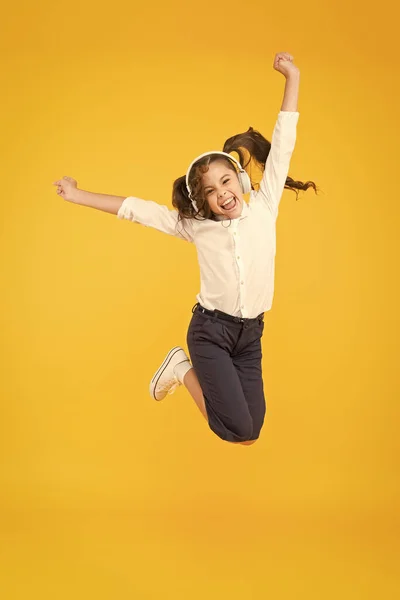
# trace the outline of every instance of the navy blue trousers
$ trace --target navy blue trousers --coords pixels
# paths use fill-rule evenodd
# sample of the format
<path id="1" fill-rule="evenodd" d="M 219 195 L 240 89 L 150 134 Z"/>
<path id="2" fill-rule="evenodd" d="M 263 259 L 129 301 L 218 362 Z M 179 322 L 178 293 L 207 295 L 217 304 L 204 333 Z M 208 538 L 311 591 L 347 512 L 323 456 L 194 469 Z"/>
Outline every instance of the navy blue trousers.
<path id="1" fill-rule="evenodd" d="M 254 319 L 238 319 L 232 321 L 221 318 L 221 311 L 203 312 L 201 305 L 197 304 L 192 308 L 193 314 L 187 333 L 187 343 L 191 360 L 203 392 L 210 428 L 221 439 L 232 442 L 250 441 L 258 438 L 263 425 L 266 409 L 263 385 L 261 360 L 262 356 L 261 343 L 264 327 L 263 313 Z"/>

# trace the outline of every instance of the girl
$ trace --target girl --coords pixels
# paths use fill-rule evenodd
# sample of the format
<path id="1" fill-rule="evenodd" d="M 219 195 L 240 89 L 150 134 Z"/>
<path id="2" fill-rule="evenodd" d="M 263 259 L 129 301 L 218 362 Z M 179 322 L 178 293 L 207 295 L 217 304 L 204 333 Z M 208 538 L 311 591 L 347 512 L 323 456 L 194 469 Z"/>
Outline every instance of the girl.
<path id="1" fill-rule="evenodd" d="M 156 400 L 161 400 L 182 384 L 186 387 L 211 428 L 222 440 L 247 445 L 254 443 L 259 436 L 264 420 L 266 405 L 263 389 L 261 339 L 264 327 L 264 312 L 270 310 L 273 300 L 276 221 L 283 188 L 297 190 L 317 189 L 314 183 L 295 181 L 287 176 L 291 156 L 294 150 L 298 117 L 297 106 L 300 73 L 290 54 L 283 52 L 275 55 L 273 68 L 284 75 L 286 81 L 283 101 L 270 143 L 261 134 L 250 127 L 247 132 L 233 136 L 225 142 L 223 150 L 204 153 L 191 162 L 185 176 L 177 178 L 173 185 L 172 203 L 176 210 L 135 197 L 118 197 L 93 193 L 78 189 L 76 181 L 68 176 L 56 181 L 57 192 L 65 200 L 115 214 L 120 218 L 152 227 L 196 245 L 200 267 L 201 285 L 187 333 L 187 343 L 191 359 L 179 345 L 171 349 L 150 382 L 150 394 Z M 252 159 L 264 168 L 259 190 L 255 192 L 246 168 Z M 249 153 L 249 161 L 245 164 L 243 149 Z M 242 196 L 250 192 L 249 204 Z M 239 163 L 232 155 L 232 151 L 239 155 Z"/>

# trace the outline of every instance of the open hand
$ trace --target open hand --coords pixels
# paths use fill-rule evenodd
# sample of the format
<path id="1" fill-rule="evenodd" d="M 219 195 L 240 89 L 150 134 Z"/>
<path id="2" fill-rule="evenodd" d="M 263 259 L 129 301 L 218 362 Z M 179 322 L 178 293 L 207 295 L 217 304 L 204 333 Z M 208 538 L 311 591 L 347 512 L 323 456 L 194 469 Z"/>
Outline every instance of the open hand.
<path id="1" fill-rule="evenodd" d="M 276 54 L 274 59 L 273 68 L 284 75 L 286 78 L 294 73 L 299 73 L 299 69 L 293 62 L 293 56 L 285 52 L 281 52 Z"/>
<path id="2" fill-rule="evenodd" d="M 65 176 L 61 179 L 54 182 L 53 181 L 53 185 L 57 185 L 57 194 L 61 196 L 66 201 L 74 202 L 75 195 L 77 190 L 77 181 L 71 177 Z"/>

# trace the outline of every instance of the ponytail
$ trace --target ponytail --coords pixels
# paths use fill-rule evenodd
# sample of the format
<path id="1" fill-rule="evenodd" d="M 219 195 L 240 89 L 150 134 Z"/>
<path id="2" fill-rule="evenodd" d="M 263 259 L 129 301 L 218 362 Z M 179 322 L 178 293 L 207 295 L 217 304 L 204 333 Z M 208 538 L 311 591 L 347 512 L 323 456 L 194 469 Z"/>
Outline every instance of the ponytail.
<path id="1" fill-rule="evenodd" d="M 245 132 L 234 135 L 226 140 L 223 147 L 223 151 L 228 153 L 237 152 L 239 160 L 245 170 L 251 171 L 252 166 L 252 160 L 263 172 L 271 147 L 271 143 L 259 132 L 251 127 Z M 316 194 L 318 189 L 315 183 L 311 181 L 304 182 L 295 180 L 287 176 L 284 188 L 296 192 L 296 201 L 298 198 L 299 189 L 305 191 L 312 187 Z M 248 158 L 247 162 L 245 162 L 245 155 L 243 149 L 247 151 Z M 251 185 L 255 186 L 253 180 Z"/>

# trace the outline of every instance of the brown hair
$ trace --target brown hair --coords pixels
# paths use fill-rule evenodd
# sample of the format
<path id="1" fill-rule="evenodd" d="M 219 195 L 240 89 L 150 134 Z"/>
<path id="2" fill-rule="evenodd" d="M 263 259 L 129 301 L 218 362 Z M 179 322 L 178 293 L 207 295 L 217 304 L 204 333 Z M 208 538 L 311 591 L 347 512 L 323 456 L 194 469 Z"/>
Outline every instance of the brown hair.
<path id="1" fill-rule="evenodd" d="M 204 195 L 202 183 L 202 176 L 208 169 L 208 165 L 216 160 L 223 160 L 227 162 L 227 167 L 237 173 L 235 166 L 229 159 L 217 154 L 212 154 L 198 160 L 193 166 L 189 178 L 189 185 L 197 205 L 198 211 L 196 211 L 190 199 L 186 186 L 186 175 L 177 178 L 173 184 L 172 203 L 179 213 L 178 219 L 186 218 L 201 219 L 211 219 L 215 218 Z M 232 136 L 226 140 L 223 147 L 223 151 L 229 154 L 235 151 L 238 155 L 240 163 L 244 169 L 249 168 L 252 161 L 263 170 L 271 148 L 271 143 L 255 129 L 249 127 L 248 131 Z M 299 189 L 305 191 L 312 186 L 316 194 L 318 189 L 315 183 L 311 181 L 303 182 L 287 177 L 284 187 L 295 192 L 298 200 Z M 249 157 L 246 163 L 243 150 L 247 151 Z M 254 182 L 252 181 L 252 189 L 254 189 Z"/>

